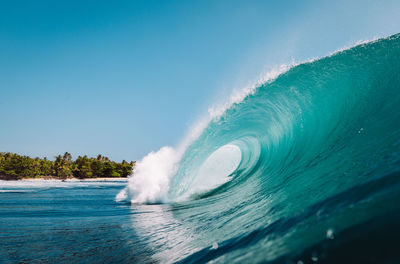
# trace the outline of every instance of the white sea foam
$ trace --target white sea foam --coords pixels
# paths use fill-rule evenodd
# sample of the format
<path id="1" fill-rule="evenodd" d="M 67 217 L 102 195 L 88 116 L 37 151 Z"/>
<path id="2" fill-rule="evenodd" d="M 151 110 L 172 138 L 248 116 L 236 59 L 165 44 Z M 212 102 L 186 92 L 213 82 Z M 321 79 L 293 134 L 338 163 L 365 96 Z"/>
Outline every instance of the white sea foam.
<path id="1" fill-rule="evenodd" d="M 117 195 L 116 200 L 120 201 L 129 198 L 132 203 L 156 203 L 165 202 L 167 198 L 167 194 L 169 187 L 169 181 L 171 176 L 176 170 L 176 165 L 180 155 L 176 152 L 174 148 L 168 147 L 162 147 L 159 151 L 150 153 L 141 160 L 137 162 L 134 171 L 134 177 L 130 177 L 129 179 L 127 188 L 122 191 Z"/>

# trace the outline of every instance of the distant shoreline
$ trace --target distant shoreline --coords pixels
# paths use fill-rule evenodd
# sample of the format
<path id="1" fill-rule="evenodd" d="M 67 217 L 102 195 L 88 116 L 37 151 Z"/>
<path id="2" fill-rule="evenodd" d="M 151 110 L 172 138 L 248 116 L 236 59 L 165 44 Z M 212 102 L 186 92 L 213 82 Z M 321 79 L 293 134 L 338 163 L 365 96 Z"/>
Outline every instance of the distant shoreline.
<path id="1" fill-rule="evenodd" d="M 89 178 L 70 178 L 66 179 L 52 178 L 38 177 L 40 178 L 24 178 L 20 180 L 24 181 L 28 181 L 43 180 L 51 180 L 68 181 L 125 181 L 129 178 L 125 177 L 107 177 Z"/>
<path id="2" fill-rule="evenodd" d="M 69 182 L 94 181 L 127 181 L 128 179 L 128 177 L 108 177 L 88 178 L 71 178 L 65 179 L 46 177 L 39 177 L 35 178 L 30 178 L 14 179 L 10 179 L 8 180 L 4 179 L 0 179 L 0 183 L 2 181 L 52 181 Z"/>
<path id="3" fill-rule="evenodd" d="M 5 152 L 0 152 L 0 180 L 65 180 L 87 180 L 98 181 L 115 180 L 119 178 L 125 178 L 132 175 L 135 161 L 128 162 L 124 160 L 120 162 L 111 161 L 108 157 L 103 156 L 100 154 L 96 157 L 78 156 L 74 161 L 71 154 L 67 152 L 62 155 L 56 156 L 54 161 L 48 160 L 46 157 L 42 158 L 32 158 L 28 156 L 23 156 L 15 153 Z"/>

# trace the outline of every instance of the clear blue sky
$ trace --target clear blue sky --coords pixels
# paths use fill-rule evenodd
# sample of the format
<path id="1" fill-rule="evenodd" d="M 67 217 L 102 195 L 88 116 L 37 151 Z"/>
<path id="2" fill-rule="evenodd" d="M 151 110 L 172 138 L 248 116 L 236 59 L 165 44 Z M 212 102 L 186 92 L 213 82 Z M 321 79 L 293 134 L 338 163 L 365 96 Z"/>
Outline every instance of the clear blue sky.
<path id="1" fill-rule="evenodd" d="M 85 154 L 92 156 L 101 153 L 117 160 L 137 160 L 148 152 L 166 145 L 176 145 L 193 122 L 206 112 L 208 106 L 223 97 L 227 97 L 232 89 L 244 85 L 277 64 L 321 56 L 361 39 L 368 39 L 400 32 L 400 1 L 284 1 L 86 1 L 82 0 L 54 1 L 0 1 L 0 150 L 35 156 L 53 157 L 68 150 L 75 156 Z"/>

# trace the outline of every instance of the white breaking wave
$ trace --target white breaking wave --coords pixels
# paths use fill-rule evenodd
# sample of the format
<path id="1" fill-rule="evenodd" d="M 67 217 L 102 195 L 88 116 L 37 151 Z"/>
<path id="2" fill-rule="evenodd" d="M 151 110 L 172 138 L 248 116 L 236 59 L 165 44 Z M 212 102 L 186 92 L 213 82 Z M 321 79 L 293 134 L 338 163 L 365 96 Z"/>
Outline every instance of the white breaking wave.
<path id="1" fill-rule="evenodd" d="M 198 138 L 211 121 L 222 116 L 226 110 L 230 108 L 235 104 L 239 103 L 245 99 L 249 95 L 254 93 L 258 87 L 265 83 L 270 82 L 296 65 L 295 62 L 289 65 L 285 64 L 273 69 L 263 76 L 253 84 L 238 90 L 233 91 L 231 95 L 227 101 L 220 105 L 214 106 L 208 109 L 208 114 L 197 122 L 189 130 L 187 135 L 176 148 L 166 146 L 155 152 L 151 152 L 135 164 L 133 174 L 128 181 L 127 187 L 122 190 L 116 197 L 116 201 L 128 201 L 132 203 L 163 203 L 168 202 L 168 193 L 170 181 L 173 176 L 176 172 L 181 158 L 190 144 Z"/>
<path id="2" fill-rule="evenodd" d="M 208 109 L 209 116 L 209 120 L 212 120 L 213 118 L 217 118 L 223 115 L 226 110 L 230 109 L 233 105 L 241 102 L 248 96 L 254 93 L 257 89 L 259 87 L 264 84 L 272 81 L 276 79 L 280 75 L 286 72 L 293 67 L 297 65 L 297 64 L 293 62 L 289 64 L 283 64 L 277 67 L 273 68 L 265 74 L 259 77 L 257 81 L 251 84 L 240 89 L 234 90 L 231 94 L 229 98 L 226 102 L 219 105 L 215 105 Z"/>
<path id="3" fill-rule="evenodd" d="M 128 181 L 128 186 L 118 194 L 116 199 L 119 201 L 129 198 L 132 203 L 156 203 L 165 202 L 167 198 L 167 194 L 169 187 L 169 181 L 171 176 L 176 170 L 176 165 L 180 156 L 172 147 L 163 147 L 159 151 L 148 153 L 143 159 L 136 163 L 134 171 L 134 177 L 130 177 Z"/>

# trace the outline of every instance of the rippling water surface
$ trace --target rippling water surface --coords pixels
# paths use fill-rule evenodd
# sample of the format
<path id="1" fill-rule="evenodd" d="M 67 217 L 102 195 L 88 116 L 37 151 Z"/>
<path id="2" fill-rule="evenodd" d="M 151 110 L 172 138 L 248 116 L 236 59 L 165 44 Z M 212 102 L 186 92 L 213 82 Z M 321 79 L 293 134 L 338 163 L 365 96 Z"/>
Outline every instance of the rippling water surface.
<path id="1" fill-rule="evenodd" d="M 119 263 L 123 262 L 130 263 L 147 262 L 149 254 L 133 228 L 131 219 L 135 213 L 129 205 L 119 204 L 114 201 L 115 196 L 125 183 L 120 181 L 110 182 L 71 182 L 49 181 L 26 181 L 22 182 L 0 182 L 0 263 Z"/>

